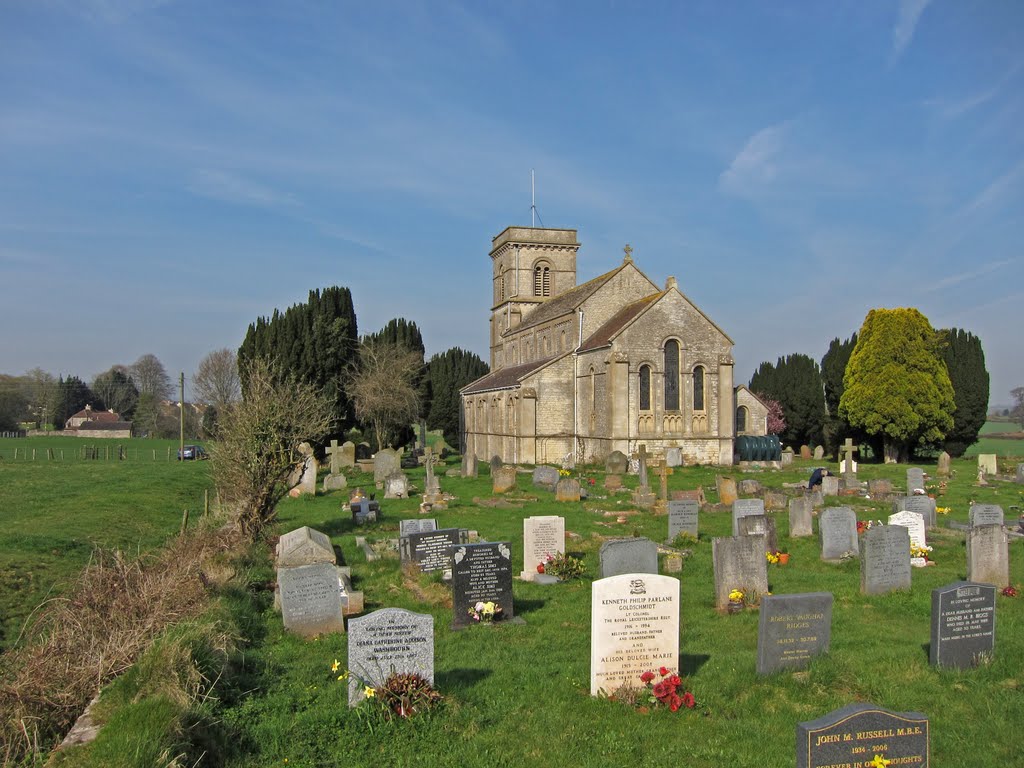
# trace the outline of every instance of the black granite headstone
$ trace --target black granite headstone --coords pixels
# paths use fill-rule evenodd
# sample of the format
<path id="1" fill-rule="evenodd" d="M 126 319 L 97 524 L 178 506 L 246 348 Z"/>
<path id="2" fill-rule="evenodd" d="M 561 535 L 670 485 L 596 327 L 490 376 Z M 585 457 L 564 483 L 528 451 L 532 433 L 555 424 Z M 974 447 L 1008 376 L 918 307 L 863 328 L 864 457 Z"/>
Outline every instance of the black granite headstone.
<path id="1" fill-rule="evenodd" d="M 964 669 L 976 666 L 983 657 L 991 655 L 994 649 L 995 631 L 995 598 L 996 588 L 992 585 L 969 582 L 957 582 L 932 590 L 932 603 L 930 661 L 932 665 Z"/>
<path id="2" fill-rule="evenodd" d="M 403 563 L 416 562 L 423 573 L 451 569 L 451 550 L 461 542 L 461 529 L 453 528 L 409 534 L 400 538 L 400 558 Z"/>
<path id="3" fill-rule="evenodd" d="M 895 767 L 927 768 L 930 764 L 930 744 L 929 721 L 923 714 L 913 712 L 897 713 L 880 708 L 868 703 L 855 703 L 834 711 L 814 721 L 798 723 L 796 731 L 796 768 L 821 768 L 843 766 L 891 765 Z"/>
<path id="4" fill-rule="evenodd" d="M 461 545 L 452 549 L 453 628 L 476 623 L 468 611 L 480 602 L 493 602 L 501 608 L 500 621 L 508 621 L 514 618 L 512 583 L 513 572 L 510 545 L 505 541 Z"/>

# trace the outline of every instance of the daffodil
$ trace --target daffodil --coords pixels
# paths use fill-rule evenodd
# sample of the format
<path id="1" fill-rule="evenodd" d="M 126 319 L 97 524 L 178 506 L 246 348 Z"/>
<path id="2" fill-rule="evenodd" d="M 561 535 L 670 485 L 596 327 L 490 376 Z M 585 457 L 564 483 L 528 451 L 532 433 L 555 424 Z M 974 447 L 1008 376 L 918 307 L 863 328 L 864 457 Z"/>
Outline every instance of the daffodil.
<path id="1" fill-rule="evenodd" d="M 375 688 L 371 686 L 365 686 L 364 690 L 364 694 L 366 698 L 371 698 L 375 697 L 376 693 Z"/>
<path id="2" fill-rule="evenodd" d="M 334 659 L 333 663 L 331 666 L 331 671 L 333 672 L 337 672 L 340 666 L 340 662 L 336 659 Z"/>
<path id="3" fill-rule="evenodd" d="M 885 768 L 890 765 L 892 761 L 884 758 L 882 755 L 875 754 L 874 758 L 868 765 L 872 768 Z"/>

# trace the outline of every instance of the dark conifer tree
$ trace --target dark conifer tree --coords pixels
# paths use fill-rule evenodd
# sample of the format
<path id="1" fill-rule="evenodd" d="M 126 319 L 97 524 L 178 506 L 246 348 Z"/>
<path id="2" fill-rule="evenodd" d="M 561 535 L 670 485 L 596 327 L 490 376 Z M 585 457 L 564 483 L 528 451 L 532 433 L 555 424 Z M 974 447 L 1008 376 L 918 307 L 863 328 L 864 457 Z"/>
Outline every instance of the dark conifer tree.
<path id="1" fill-rule="evenodd" d="M 953 417 L 953 428 L 947 432 L 943 446 L 952 457 L 959 457 L 975 442 L 985 421 L 988 406 L 990 377 L 985 365 L 985 358 L 980 339 L 969 332 L 956 328 L 942 331 L 947 343 L 942 352 L 953 388 L 956 407 Z"/>
<path id="2" fill-rule="evenodd" d="M 428 363 L 428 378 L 431 396 L 431 401 L 427 419 L 428 425 L 433 429 L 442 429 L 447 443 L 460 449 L 460 398 L 459 391 L 468 384 L 489 372 L 489 367 L 477 354 L 455 347 L 433 356 Z"/>
<path id="3" fill-rule="evenodd" d="M 836 454 L 840 443 L 848 436 L 858 441 L 865 439 L 863 431 L 852 428 L 847 421 L 839 415 L 839 405 L 844 389 L 843 379 L 849 359 L 856 345 L 858 336 L 855 331 L 848 340 L 842 341 L 837 337 L 832 340 L 821 362 L 821 374 L 823 383 L 825 404 L 827 413 L 824 425 L 825 447 L 830 454 Z"/>
<path id="4" fill-rule="evenodd" d="M 783 409 L 786 429 L 780 437 L 784 442 L 793 445 L 817 443 L 821 441 L 825 414 L 821 375 L 818 364 L 806 355 L 797 353 L 779 359 L 775 365 L 764 361 L 751 378 L 749 387 L 753 392 L 765 395 L 779 402 Z"/>

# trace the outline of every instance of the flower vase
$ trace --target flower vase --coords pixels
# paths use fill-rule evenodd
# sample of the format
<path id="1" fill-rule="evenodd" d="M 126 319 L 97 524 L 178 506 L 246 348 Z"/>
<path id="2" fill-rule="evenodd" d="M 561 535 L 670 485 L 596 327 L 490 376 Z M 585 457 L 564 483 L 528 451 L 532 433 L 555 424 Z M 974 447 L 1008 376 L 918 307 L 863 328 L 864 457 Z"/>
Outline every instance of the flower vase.
<path id="1" fill-rule="evenodd" d="M 743 609 L 743 603 L 739 601 L 730 601 L 727 606 L 728 613 L 733 614 L 741 612 Z"/>
<path id="2" fill-rule="evenodd" d="M 788 564 L 790 556 L 789 553 L 778 553 L 778 561 L 780 565 L 784 565 Z"/>

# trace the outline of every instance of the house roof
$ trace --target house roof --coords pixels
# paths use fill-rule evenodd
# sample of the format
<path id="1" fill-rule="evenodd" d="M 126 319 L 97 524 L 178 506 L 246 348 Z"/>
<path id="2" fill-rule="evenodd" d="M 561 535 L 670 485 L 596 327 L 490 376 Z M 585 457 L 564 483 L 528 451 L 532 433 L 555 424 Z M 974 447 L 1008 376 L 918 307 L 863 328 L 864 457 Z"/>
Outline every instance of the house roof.
<path id="1" fill-rule="evenodd" d="M 657 292 L 623 307 L 599 328 L 585 340 L 579 351 L 581 352 L 590 351 L 608 345 L 615 336 L 620 332 L 632 321 L 664 294 L 664 292 Z"/>
<path id="2" fill-rule="evenodd" d="M 519 385 L 522 379 L 550 363 L 559 356 L 554 356 L 530 362 L 502 368 L 492 372 L 471 383 L 461 390 L 462 394 L 467 395 L 496 390 L 513 388 Z"/>
<path id="3" fill-rule="evenodd" d="M 133 425 L 129 422 L 117 420 L 113 421 L 87 421 L 76 428 L 80 431 L 106 431 L 131 430 Z"/>
<path id="4" fill-rule="evenodd" d="M 120 415 L 112 411 L 104 411 L 94 410 L 90 407 L 81 410 L 70 417 L 70 419 L 82 418 L 92 422 L 120 422 Z"/>
<path id="5" fill-rule="evenodd" d="M 734 390 L 737 394 L 740 390 L 746 391 L 751 397 L 762 405 L 766 408 L 768 408 L 767 402 L 766 404 L 763 399 L 756 394 L 745 385 L 742 384 L 735 387 Z"/>
<path id="6" fill-rule="evenodd" d="M 625 263 L 610 271 L 562 293 L 540 305 L 518 326 L 507 331 L 503 335 L 510 336 L 518 333 L 525 329 L 548 322 L 558 317 L 574 312 L 580 305 L 627 265 Z"/>

